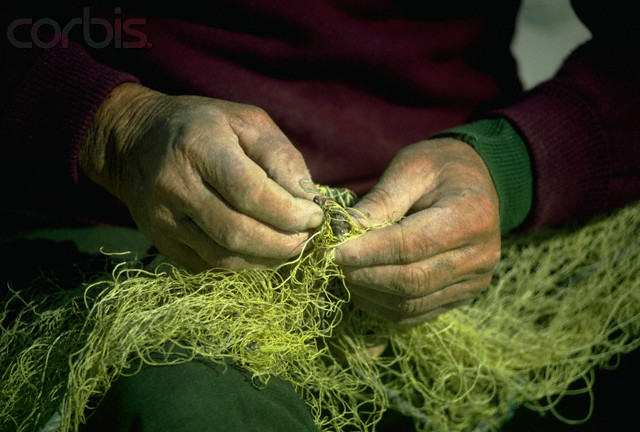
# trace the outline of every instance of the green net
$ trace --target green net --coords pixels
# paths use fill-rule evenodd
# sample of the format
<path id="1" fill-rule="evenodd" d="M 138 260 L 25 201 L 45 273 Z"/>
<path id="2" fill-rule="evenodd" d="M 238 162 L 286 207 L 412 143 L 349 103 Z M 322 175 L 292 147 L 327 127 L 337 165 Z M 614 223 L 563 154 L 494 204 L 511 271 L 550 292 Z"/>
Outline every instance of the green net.
<path id="1" fill-rule="evenodd" d="M 352 307 L 340 267 L 331 260 L 334 247 L 364 232 L 353 220 L 353 212 L 344 210 L 353 202 L 352 193 L 323 188 L 325 220 L 298 258 L 273 270 L 253 269 L 236 272 L 220 269 L 193 274 L 166 263 L 149 270 L 126 262 L 116 267 L 111 275 L 87 286 L 82 295 L 53 307 L 22 300 L 17 291 L 0 316 L 0 370 L 4 371 L 0 388 L 0 430 L 33 431 L 60 407 L 60 431 L 76 430 L 95 397 L 106 393 L 112 382 L 137 360 L 154 365 L 189 361 L 195 357 L 236 364 L 251 372 L 255 386 L 262 387 L 273 375 L 292 383 L 310 408 L 317 424 L 324 430 L 372 430 L 386 409 L 395 409 L 413 418 L 418 430 L 435 431 L 497 430 L 517 405 L 554 412 L 561 397 L 591 390 L 593 367 L 607 365 L 617 356 L 635 349 L 640 341 L 640 203 L 580 225 L 504 239 L 502 257 L 490 287 L 471 303 L 416 326 L 398 326 L 376 319 Z"/>

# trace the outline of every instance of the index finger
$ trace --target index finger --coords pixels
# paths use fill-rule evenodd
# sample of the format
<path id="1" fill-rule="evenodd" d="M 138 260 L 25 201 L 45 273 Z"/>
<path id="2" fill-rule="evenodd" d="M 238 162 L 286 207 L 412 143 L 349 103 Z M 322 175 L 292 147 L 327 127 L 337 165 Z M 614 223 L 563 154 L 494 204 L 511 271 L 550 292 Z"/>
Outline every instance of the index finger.
<path id="1" fill-rule="evenodd" d="M 475 216 L 474 207 L 475 199 L 467 196 L 463 199 L 455 194 L 442 197 L 430 207 L 410 215 L 395 224 L 372 230 L 336 248 L 335 261 L 340 264 L 351 266 L 364 266 L 398 264 L 407 264 L 423 260 L 444 252 L 464 246 L 475 236 L 481 224 L 472 223 Z"/>
<path id="2" fill-rule="evenodd" d="M 322 210 L 309 199 L 295 197 L 274 180 L 269 178 L 265 170 L 247 156 L 238 145 L 219 146 L 214 157 L 218 160 L 210 162 L 211 167 L 206 172 L 204 180 L 224 198 L 234 209 L 255 219 L 268 224 L 277 229 L 293 232 L 302 231 L 319 226 L 323 219 Z"/>

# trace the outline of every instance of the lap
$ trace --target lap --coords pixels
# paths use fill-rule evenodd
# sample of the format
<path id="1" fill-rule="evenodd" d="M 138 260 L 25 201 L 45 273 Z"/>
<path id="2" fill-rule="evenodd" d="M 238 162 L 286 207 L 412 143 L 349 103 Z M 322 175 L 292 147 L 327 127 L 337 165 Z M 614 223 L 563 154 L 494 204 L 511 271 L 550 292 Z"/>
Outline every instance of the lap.
<path id="1" fill-rule="evenodd" d="M 80 431 L 115 431 L 124 432 L 143 431 L 147 432 L 180 431 L 317 431 L 308 408 L 295 392 L 292 385 L 280 379 L 271 378 L 265 388 L 256 388 L 246 373 L 232 366 L 214 364 L 203 361 L 195 360 L 181 364 L 168 366 L 146 366 L 132 376 L 123 376 L 114 383 L 95 410 L 88 413 L 87 423 Z"/>

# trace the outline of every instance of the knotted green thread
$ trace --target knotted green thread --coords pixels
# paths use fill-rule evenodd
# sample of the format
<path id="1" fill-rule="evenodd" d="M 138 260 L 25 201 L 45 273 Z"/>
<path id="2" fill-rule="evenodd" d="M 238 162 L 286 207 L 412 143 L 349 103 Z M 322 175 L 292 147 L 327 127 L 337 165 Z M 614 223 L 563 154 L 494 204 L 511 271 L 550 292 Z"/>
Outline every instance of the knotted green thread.
<path id="1" fill-rule="evenodd" d="M 578 228 L 557 230 L 504 241 L 503 257 L 491 287 L 470 305 L 449 312 L 417 326 L 398 327 L 352 308 L 341 270 L 331 259 L 333 247 L 366 231 L 332 198 L 323 203 L 326 219 L 297 259 L 274 270 L 255 269 L 238 272 L 216 270 L 194 275 L 167 264 L 149 272 L 123 264 L 115 269 L 112 277 L 88 286 L 83 297 L 63 307 L 41 313 L 33 304 L 12 323 L 6 323 L 7 309 L 0 318 L 3 327 L 0 339 L 0 366 L 5 367 L 0 390 L 0 430 L 34 430 L 36 424 L 42 424 L 62 400 L 62 430 L 75 430 L 92 398 L 107 391 L 111 383 L 137 358 L 154 365 L 187 361 L 197 356 L 220 362 L 232 361 L 251 372 L 256 386 L 266 386 L 271 375 L 291 382 L 309 406 L 320 428 L 339 431 L 348 425 L 371 431 L 385 409 L 395 408 L 413 417 L 420 431 L 467 431 L 479 427 L 496 430 L 516 405 L 524 404 L 534 409 L 554 411 L 558 400 L 569 393 L 569 384 L 583 379 L 585 392 L 590 393 L 592 367 L 605 366 L 617 356 L 639 346 L 640 312 L 640 205 L 632 206 Z M 371 346 L 386 340 L 388 349 L 380 356 L 371 355 Z M 25 349 L 9 349 L 18 339 Z M 178 355 L 170 349 L 175 345 L 182 347 Z"/>

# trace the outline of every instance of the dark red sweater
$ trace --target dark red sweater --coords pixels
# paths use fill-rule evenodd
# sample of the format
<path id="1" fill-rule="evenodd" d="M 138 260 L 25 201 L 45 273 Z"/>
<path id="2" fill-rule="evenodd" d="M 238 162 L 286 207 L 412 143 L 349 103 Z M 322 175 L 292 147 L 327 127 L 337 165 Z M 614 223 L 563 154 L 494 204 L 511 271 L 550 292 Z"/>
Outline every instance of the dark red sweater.
<path id="1" fill-rule="evenodd" d="M 640 109 L 638 37 L 621 22 L 632 14 L 614 2 L 578 1 L 577 10 L 593 31 L 595 39 L 574 52 L 556 78 L 523 95 L 509 49 L 518 2 L 471 2 L 459 1 L 437 2 L 332 0 L 256 2 L 245 0 L 210 2 L 199 11 L 176 8 L 131 9 L 97 8 L 5 13 L 6 29 L 17 17 L 50 18 L 63 26 L 72 20 L 102 18 L 121 34 L 107 41 L 99 23 L 91 26 L 89 39 L 79 23 L 70 32 L 73 42 L 62 41 L 50 48 L 16 48 L 11 41 L 3 41 L 2 64 L 0 137 L 4 155 L 0 163 L 5 189 L 4 205 L 120 221 L 114 206 L 77 171 L 77 152 L 94 112 L 111 89 L 125 81 L 137 81 L 149 87 L 172 94 L 197 94 L 257 105 L 265 109 L 302 152 L 316 182 L 350 187 L 361 194 L 370 188 L 398 149 L 449 128 L 479 119 L 507 119 L 516 137 L 526 144 L 522 151 L 505 140 L 491 140 L 479 150 L 489 161 L 493 177 L 511 191 L 499 190 L 502 204 L 533 194 L 533 201 L 500 212 L 524 212 L 515 219 L 527 218 L 526 227 L 541 226 L 589 216 L 640 198 L 640 129 L 635 125 Z M 469 125 L 464 132 L 482 140 L 487 128 L 482 122 Z M 513 165 L 510 152 L 526 152 L 531 166 Z M 34 41 L 28 24 L 17 29 L 20 42 Z M 46 42 L 45 27 L 36 36 Z"/>

